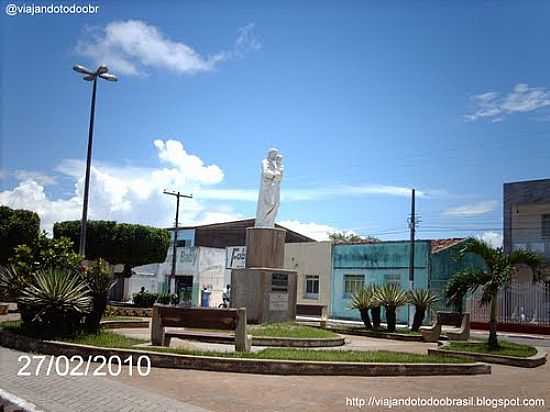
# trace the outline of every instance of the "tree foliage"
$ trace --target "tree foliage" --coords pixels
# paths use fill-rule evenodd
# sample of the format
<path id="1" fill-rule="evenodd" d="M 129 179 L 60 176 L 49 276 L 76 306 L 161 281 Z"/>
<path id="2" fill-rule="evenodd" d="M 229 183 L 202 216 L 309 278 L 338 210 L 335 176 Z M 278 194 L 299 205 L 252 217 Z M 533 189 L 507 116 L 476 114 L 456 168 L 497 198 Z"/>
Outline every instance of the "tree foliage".
<path id="1" fill-rule="evenodd" d="M 40 220 L 38 215 L 31 211 L 18 209 L 14 209 L 4 206 L 0 206 L 0 264 L 6 264 L 15 253 L 15 248 L 20 245 L 25 244 L 29 245 L 33 243 L 40 233 Z"/>
<path id="2" fill-rule="evenodd" d="M 481 288 L 482 293 L 481 304 L 490 306 L 489 337 L 488 346 L 492 348 L 498 348 L 497 331 L 497 297 L 498 291 L 509 283 L 517 269 L 517 265 L 524 264 L 530 268 L 534 275 L 534 280 L 540 280 L 540 267 L 542 263 L 542 258 L 533 252 L 522 250 L 517 250 L 507 255 L 502 248 L 493 248 L 483 241 L 473 238 L 466 240 L 460 252 L 461 257 L 470 252 L 479 256 L 485 261 L 486 269 L 468 269 L 457 273 L 450 279 L 445 292 L 447 298 L 451 303 L 460 304 L 466 292 L 474 292 Z"/>
<path id="3" fill-rule="evenodd" d="M 364 237 L 353 233 L 345 232 L 335 232 L 329 234 L 329 240 L 335 243 L 347 243 L 370 242 L 375 242 L 380 241 L 377 237 L 369 236 Z"/>
<path id="4" fill-rule="evenodd" d="M 125 271 L 129 276 L 131 267 L 164 261 L 166 256 L 170 240 L 170 236 L 167 230 L 136 224 L 121 224 L 111 221 L 88 221 L 87 228 L 86 259 L 95 259 L 103 258 L 112 264 L 125 264 Z M 80 221 L 65 221 L 54 224 L 54 238 L 66 237 L 72 240 L 76 248 L 80 241 Z"/>

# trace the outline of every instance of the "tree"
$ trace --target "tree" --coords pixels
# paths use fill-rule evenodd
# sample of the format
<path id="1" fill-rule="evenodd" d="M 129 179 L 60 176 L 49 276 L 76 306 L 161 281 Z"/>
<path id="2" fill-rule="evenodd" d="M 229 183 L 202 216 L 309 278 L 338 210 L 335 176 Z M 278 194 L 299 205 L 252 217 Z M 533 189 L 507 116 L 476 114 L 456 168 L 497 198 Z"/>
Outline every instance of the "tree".
<path id="1" fill-rule="evenodd" d="M 388 332 L 395 332 L 396 326 L 396 312 L 398 307 L 404 305 L 408 302 L 408 296 L 406 291 L 400 288 L 399 284 L 393 283 L 388 283 L 376 289 L 374 293 L 374 298 L 378 303 L 379 305 L 384 306 L 385 310 L 387 329 Z"/>
<path id="2" fill-rule="evenodd" d="M 33 243 L 40 233 L 40 221 L 39 217 L 35 212 L 19 209 L 14 209 L 4 206 L 0 206 L 0 264 L 6 264 L 15 253 L 15 248 L 20 245 L 25 244 L 29 245 Z"/>
<path id="3" fill-rule="evenodd" d="M 335 243 L 342 243 L 365 242 L 376 242 L 380 239 L 370 236 L 362 237 L 362 236 L 349 232 L 335 232 L 329 234 L 329 240 Z"/>
<path id="4" fill-rule="evenodd" d="M 86 259 L 95 260 L 101 258 L 112 264 L 124 264 L 124 276 L 130 276 L 132 267 L 161 262 L 165 260 L 170 241 L 170 236 L 167 230 L 136 224 L 121 224 L 111 221 L 88 221 L 87 228 Z M 76 248 L 80 241 L 80 221 L 67 221 L 54 224 L 54 238 L 66 237 L 72 240 Z"/>
<path id="5" fill-rule="evenodd" d="M 466 240 L 460 252 L 461 257 L 470 252 L 484 259 L 486 269 L 476 269 L 472 268 L 456 273 L 450 280 L 445 293 L 448 300 L 456 304 L 463 299 L 465 292 L 475 292 L 478 288 L 482 289 L 481 305 L 490 305 L 489 336 L 488 343 L 489 349 L 498 349 L 497 326 L 497 297 L 499 289 L 507 285 L 517 271 L 517 265 L 523 264 L 528 266 L 534 274 L 534 280 L 540 280 L 540 274 L 539 269 L 542 263 L 541 257 L 529 251 L 517 250 L 507 255 L 502 248 L 493 248 L 483 241 L 473 238 Z"/>
<path id="6" fill-rule="evenodd" d="M 413 331 L 418 331 L 424 320 L 426 312 L 430 306 L 439 301 L 439 298 L 428 289 L 414 289 L 408 292 L 409 298 L 409 303 L 415 306 L 415 312 L 413 322 L 411 329 Z"/>

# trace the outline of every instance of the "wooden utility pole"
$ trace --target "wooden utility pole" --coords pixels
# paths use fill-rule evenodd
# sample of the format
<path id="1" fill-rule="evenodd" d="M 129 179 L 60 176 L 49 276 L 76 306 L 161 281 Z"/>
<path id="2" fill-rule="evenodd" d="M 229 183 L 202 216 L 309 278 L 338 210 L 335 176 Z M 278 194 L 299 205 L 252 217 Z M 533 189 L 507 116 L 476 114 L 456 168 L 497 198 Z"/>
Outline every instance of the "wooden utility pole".
<path id="1" fill-rule="evenodd" d="M 174 283 L 174 292 L 175 290 L 176 263 L 177 261 L 176 257 L 177 245 L 178 226 L 179 214 L 180 202 L 180 198 L 190 198 L 194 197 L 191 194 L 187 195 L 183 193 L 164 190 L 163 193 L 167 195 L 174 196 L 176 197 L 176 213 L 174 233 L 173 250 L 172 262 L 171 273 L 168 290 L 171 295 L 172 293 L 172 283 Z"/>

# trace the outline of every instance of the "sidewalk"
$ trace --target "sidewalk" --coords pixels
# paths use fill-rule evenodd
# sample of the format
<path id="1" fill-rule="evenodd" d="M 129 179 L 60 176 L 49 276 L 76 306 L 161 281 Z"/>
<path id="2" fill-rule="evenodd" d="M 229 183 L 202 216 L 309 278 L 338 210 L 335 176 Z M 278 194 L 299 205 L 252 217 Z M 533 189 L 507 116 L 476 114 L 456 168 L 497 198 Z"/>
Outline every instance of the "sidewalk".
<path id="1" fill-rule="evenodd" d="M 205 409 L 194 406 L 183 401 L 177 401 L 161 395 L 150 392 L 143 388 L 139 388 L 122 383 L 114 378 L 98 376 L 67 377 L 53 375 L 49 376 L 16 376 L 22 365 L 17 358 L 24 353 L 0 347 L 0 394 L 4 391 L 36 406 L 36 410 L 62 412 L 106 412 L 119 411 L 123 412 L 156 411 L 209 412 Z M 123 374 L 128 372 L 124 369 Z"/>

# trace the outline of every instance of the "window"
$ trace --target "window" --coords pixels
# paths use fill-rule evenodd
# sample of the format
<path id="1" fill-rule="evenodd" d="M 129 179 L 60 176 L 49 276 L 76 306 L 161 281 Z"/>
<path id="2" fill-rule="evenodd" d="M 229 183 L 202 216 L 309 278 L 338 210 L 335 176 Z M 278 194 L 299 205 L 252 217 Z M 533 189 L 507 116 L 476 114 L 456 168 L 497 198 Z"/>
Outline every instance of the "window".
<path id="1" fill-rule="evenodd" d="M 349 274 L 344 276 L 344 297 L 347 299 L 364 287 L 364 275 L 355 275 Z"/>
<path id="2" fill-rule="evenodd" d="M 545 240 L 550 240 L 550 214 L 544 214 L 546 215 L 542 215 L 542 222 L 541 226 L 542 226 L 541 230 L 542 238 Z"/>
<path id="3" fill-rule="evenodd" d="M 398 274 L 387 274 L 385 275 L 384 276 L 384 283 L 387 284 L 395 284 L 398 286 L 400 286 L 400 275 Z"/>
<path id="4" fill-rule="evenodd" d="M 176 245 L 177 248 L 186 247 L 186 245 L 187 241 L 185 240 L 177 240 Z"/>
<path id="5" fill-rule="evenodd" d="M 305 289 L 304 296 L 305 298 L 316 299 L 319 297 L 319 276 L 313 275 L 306 275 L 305 278 Z"/>

